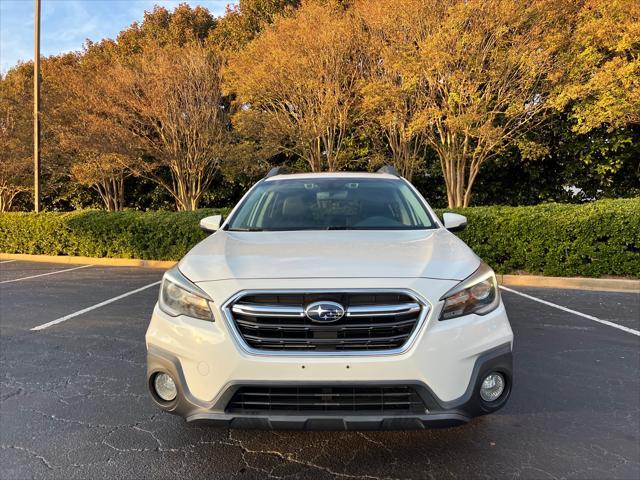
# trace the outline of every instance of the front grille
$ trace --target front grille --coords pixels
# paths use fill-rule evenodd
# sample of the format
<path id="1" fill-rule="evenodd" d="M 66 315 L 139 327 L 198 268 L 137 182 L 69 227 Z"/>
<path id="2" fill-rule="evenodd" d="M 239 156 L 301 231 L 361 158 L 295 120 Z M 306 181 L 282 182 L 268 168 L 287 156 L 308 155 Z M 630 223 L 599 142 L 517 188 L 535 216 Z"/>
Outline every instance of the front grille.
<path id="1" fill-rule="evenodd" d="M 422 315 L 423 306 L 408 294 L 399 292 L 332 292 L 326 293 L 255 293 L 244 295 L 227 308 L 237 330 L 248 345 L 254 349 L 268 351 L 302 351 L 329 352 L 390 350 L 402 347 L 413 333 Z M 304 313 L 306 306 L 319 301 L 337 302 L 344 307 L 345 313 L 339 321 L 319 323 L 308 318 Z"/>
<path id="2" fill-rule="evenodd" d="M 341 386 L 267 387 L 251 386 L 238 388 L 227 406 L 226 411 L 230 413 L 260 414 L 277 412 L 284 413 L 318 413 L 322 412 L 367 414 L 410 413 L 424 413 L 426 408 L 421 398 L 411 386 L 359 386 L 355 387 Z"/>

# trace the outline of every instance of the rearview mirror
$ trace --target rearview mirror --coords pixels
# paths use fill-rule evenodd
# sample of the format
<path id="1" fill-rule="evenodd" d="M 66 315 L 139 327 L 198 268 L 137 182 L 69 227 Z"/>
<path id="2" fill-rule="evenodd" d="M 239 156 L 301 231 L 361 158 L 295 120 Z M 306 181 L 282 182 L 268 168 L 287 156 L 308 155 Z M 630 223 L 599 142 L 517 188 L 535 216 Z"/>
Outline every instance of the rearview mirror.
<path id="1" fill-rule="evenodd" d="M 219 229 L 223 222 L 223 215 L 214 215 L 212 216 L 205 217 L 201 219 L 199 224 L 201 229 L 207 233 L 213 233 Z"/>
<path id="2" fill-rule="evenodd" d="M 443 216 L 444 224 L 445 228 L 452 232 L 459 231 L 463 230 L 467 225 L 467 219 L 465 216 L 454 213 L 444 213 Z"/>

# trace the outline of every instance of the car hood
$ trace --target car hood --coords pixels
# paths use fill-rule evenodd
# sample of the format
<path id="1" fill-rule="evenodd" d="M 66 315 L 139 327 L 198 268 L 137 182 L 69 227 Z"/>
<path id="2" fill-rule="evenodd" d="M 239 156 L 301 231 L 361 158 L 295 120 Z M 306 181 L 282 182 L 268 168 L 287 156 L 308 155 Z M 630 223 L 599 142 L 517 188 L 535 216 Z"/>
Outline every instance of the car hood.
<path id="1" fill-rule="evenodd" d="M 478 268 L 480 260 L 462 241 L 445 229 L 394 231 L 316 231 L 238 232 L 218 231 L 194 247 L 182 260 L 179 265 L 181 272 L 193 282 L 233 279 L 290 278 L 426 278 L 454 280 L 463 280 Z"/>

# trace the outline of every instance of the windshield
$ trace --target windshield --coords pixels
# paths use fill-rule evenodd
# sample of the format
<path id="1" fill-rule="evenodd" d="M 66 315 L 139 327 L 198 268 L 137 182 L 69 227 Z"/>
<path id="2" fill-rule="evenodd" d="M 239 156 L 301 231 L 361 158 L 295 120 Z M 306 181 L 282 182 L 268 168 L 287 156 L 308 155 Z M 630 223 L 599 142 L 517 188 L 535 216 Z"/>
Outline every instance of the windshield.
<path id="1" fill-rule="evenodd" d="M 434 228 L 434 223 L 423 204 L 411 188 L 403 180 L 346 177 L 342 178 L 319 178 L 270 180 L 259 183 L 246 198 L 229 222 L 228 230 L 237 231 L 329 230 L 380 230 L 423 229 Z"/>

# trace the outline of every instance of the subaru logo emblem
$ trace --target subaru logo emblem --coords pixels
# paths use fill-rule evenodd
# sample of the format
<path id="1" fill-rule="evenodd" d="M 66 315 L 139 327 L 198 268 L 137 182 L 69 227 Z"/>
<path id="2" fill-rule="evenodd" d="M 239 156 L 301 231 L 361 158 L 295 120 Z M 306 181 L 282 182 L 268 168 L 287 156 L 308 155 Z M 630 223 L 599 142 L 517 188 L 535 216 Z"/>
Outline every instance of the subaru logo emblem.
<path id="1" fill-rule="evenodd" d="M 343 317 L 345 312 L 344 307 L 336 302 L 324 301 L 320 301 L 309 304 L 304 311 L 306 315 L 311 321 L 325 323 L 333 322 L 337 321 Z"/>

